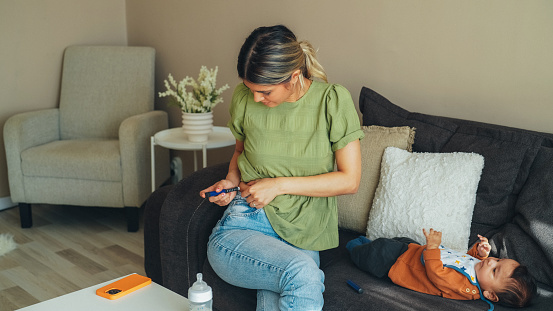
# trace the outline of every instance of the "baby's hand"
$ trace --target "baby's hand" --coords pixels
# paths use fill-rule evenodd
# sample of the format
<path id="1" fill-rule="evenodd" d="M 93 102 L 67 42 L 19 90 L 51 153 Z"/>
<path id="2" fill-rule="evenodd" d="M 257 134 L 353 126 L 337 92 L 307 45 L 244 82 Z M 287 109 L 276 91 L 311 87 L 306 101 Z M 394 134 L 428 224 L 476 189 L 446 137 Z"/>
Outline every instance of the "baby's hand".
<path id="1" fill-rule="evenodd" d="M 427 233 L 425 229 L 423 227 L 423 234 L 425 235 L 426 239 L 426 249 L 438 249 L 441 243 L 441 239 L 442 233 L 431 228 L 429 232 Z"/>
<path id="2" fill-rule="evenodd" d="M 477 248 L 478 254 L 481 257 L 488 257 L 489 254 L 491 250 L 491 247 L 489 243 L 487 238 L 482 236 L 478 234 L 479 240 L 480 238 L 480 243 Z"/>

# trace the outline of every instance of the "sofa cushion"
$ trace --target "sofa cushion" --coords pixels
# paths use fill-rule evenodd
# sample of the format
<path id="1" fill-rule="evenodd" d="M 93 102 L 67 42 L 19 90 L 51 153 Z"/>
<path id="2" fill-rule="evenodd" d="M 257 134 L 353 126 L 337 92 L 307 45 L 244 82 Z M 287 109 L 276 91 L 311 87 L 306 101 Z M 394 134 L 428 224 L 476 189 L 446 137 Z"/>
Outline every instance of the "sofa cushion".
<path id="1" fill-rule="evenodd" d="M 442 244 L 450 248 L 463 252 L 467 252 L 472 217 L 476 196 L 476 191 L 484 163 L 483 156 L 472 153 L 412 153 L 393 147 L 388 147 L 383 154 L 380 182 L 377 188 L 367 227 L 367 237 L 372 240 L 381 237 L 389 238 L 400 237 L 408 237 L 423 245 L 427 242 L 421 228 L 427 229 L 432 228 L 442 232 Z"/>
<path id="2" fill-rule="evenodd" d="M 70 46 L 65 51 L 63 61 L 63 68 L 60 92 L 60 138 L 65 139 L 117 139 L 121 123 L 128 117 L 150 111 L 154 109 L 155 57 L 155 49 L 150 47 L 122 46 Z"/>
<path id="3" fill-rule="evenodd" d="M 492 238 L 493 245 L 497 245 L 497 252 L 501 256 L 513 258 L 530 267 L 537 267 L 535 277 L 539 281 L 553 286 L 553 169 L 553 148 L 542 147 L 531 167 L 530 174 L 517 199 L 513 228 L 518 226 L 519 230 L 512 230 L 506 227 L 502 228 L 501 232 Z"/>
<path id="4" fill-rule="evenodd" d="M 478 208 L 475 208 L 474 221 L 490 228 L 495 228 L 512 220 L 515 213 L 514 205 L 518 194 L 528 176 L 529 168 L 539 148 L 540 141 L 534 137 L 520 133 L 480 127 L 469 125 L 463 125 L 458 128 L 456 132 L 439 152 L 453 152 L 458 151 L 479 153 L 485 157 L 486 163 L 478 191 L 477 204 Z"/>
<path id="5" fill-rule="evenodd" d="M 506 224 L 501 230 L 490 239 L 490 244 L 494 253 L 500 258 L 510 258 L 515 260 L 528 267 L 532 270 L 532 274 L 539 282 L 547 284 L 553 284 L 553 273 L 550 262 L 546 255 L 542 250 L 538 242 L 519 226 L 515 224 Z M 546 229 L 545 232 L 551 234 L 551 229 Z"/>
<path id="6" fill-rule="evenodd" d="M 347 229 L 362 233 L 366 231 L 368 217 L 375 191 L 378 185 L 380 173 L 380 164 L 385 148 L 391 146 L 411 151 L 415 133 L 415 129 L 406 126 L 400 127 L 362 126 L 365 136 L 360 143 L 361 147 L 362 173 L 359 191 L 354 194 L 338 196 L 338 219 L 340 228 Z"/>
<path id="7" fill-rule="evenodd" d="M 413 145 L 413 151 L 424 152 L 436 152 L 442 149 L 447 142 L 454 134 L 458 127 L 458 125 L 444 118 L 416 113 L 412 113 L 392 103 L 384 97 L 371 89 L 364 87 L 360 94 L 359 105 L 362 115 L 363 126 L 376 125 L 391 127 L 402 126 L 409 126 L 417 129 L 417 136 Z"/>

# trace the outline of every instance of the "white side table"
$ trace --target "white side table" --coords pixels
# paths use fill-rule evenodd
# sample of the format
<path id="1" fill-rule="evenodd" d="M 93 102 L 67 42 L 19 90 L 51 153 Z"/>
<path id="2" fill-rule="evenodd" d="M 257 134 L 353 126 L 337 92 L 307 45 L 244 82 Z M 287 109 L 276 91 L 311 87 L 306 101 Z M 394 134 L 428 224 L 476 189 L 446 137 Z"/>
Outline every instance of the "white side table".
<path id="1" fill-rule="evenodd" d="M 155 152 L 154 147 L 158 145 L 169 149 L 194 151 L 194 170 L 197 171 L 197 163 L 196 150 L 202 150 L 203 160 L 203 167 L 207 167 L 207 149 L 211 149 L 224 147 L 233 145 L 237 142 L 235 138 L 228 127 L 213 126 L 213 131 L 209 136 L 208 141 L 201 143 L 190 142 L 181 128 L 174 128 L 161 131 L 151 137 L 151 160 L 152 192 L 155 191 Z"/>
<path id="2" fill-rule="evenodd" d="M 96 290 L 119 279 L 112 280 L 55 298 L 18 310 L 25 311 L 48 311 L 52 310 L 61 311 L 72 311 L 76 310 L 83 311 L 93 310 L 112 311 L 161 310 L 178 310 L 182 311 L 189 310 L 187 298 L 169 290 L 162 286 L 153 282 L 144 287 L 115 300 L 110 300 L 96 295 Z"/>

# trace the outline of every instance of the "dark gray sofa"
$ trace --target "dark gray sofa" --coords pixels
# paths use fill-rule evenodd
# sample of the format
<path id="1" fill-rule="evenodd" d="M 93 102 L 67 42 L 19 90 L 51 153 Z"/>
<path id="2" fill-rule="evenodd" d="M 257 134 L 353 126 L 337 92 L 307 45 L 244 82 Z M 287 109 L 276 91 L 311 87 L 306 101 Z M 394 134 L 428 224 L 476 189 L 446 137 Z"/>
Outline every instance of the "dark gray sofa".
<path id="1" fill-rule="evenodd" d="M 408 112 L 368 88 L 363 88 L 360 95 L 360 108 L 364 125 L 409 126 L 417 128 L 413 152 L 477 152 L 485 157 L 485 165 L 477 192 L 477 198 L 472 221 L 470 244 L 476 242 L 478 233 L 489 237 L 493 256 L 512 258 L 528 266 L 538 282 L 540 295 L 527 310 L 553 310 L 553 134 L 535 132 L 495 125 Z M 207 201 L 197 208 L 202 200 L 198 192 L 226 176 L 228 162 L 203 169 L 180 181 L 177 185 L 164 187 L 154 192 L 145 204 L 145 266 L 147 274 L 156 282 L 186 297 L 188 287 L 193 283 L 197 272 L 203 272 L 204 278 L 214 290 L 214 308 L 221 311 L 234 310 L 240 311 L 255 310 L 256 298 L 255 291 L 234 287 L 221 280 L 212 270 L 206 258 L 206 245 L 210 232 L 225 209 Z M 325 274 L 325 310 L 487 310 L 488 306 L 484 301 L 456 301 L 419 293 L 396 286 L 387 279 L 378 279 L 361 271 L 353 264 L 344 246 L 348 241 L 365 233 L 340 230 L 340 247 L 321 252 L 321 267 Z M 350 278 L 364 289 L 364 294 L 357 294 L 345 283 Z M 497 304 L 495 310 L 511 310 Z"/>

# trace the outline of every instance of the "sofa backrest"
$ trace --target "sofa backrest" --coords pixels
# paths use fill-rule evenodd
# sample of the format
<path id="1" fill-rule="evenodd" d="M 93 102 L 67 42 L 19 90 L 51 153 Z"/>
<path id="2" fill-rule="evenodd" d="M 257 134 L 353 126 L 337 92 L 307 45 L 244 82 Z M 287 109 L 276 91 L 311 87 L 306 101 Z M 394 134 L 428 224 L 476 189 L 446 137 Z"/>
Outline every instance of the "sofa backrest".
<path id="1" fill-rule="evenodd" d="M 154 100 L 154 77 L 155 49 L 148 47 L 107 46 L 71 46 L 66 49 L 64 56 L 60 98 L 60 131 L 61 139 L 73 139 L 102 138 L 113 139 L 117 138 L 120 123 L 127 117 L 153 110 Z"/>
<path id="2" fill-rule="evenodd" d="M 392 103 L 377 92 L 365 87 L 361 91 L 359 104 L 363 117 L 363 125 L 377 125 L 390 127 L 403 126 L 416 127 L 416 132 L 413 152 L 473 152 L 483 155 L 486 160 L 478 188 L 471 229 L 470 244 L 477 242 L 477 233 L 488 237 L 492 246 L 492 256 L 513 258 L 530 267 L 536 267 L 531 271 L 538 280 L 553 287 L 553 134 L 536 132 L 496 125 L 410 112 Z"/>

